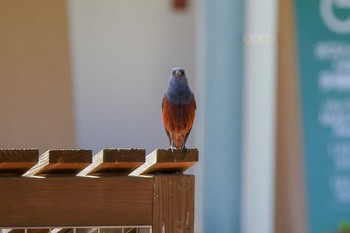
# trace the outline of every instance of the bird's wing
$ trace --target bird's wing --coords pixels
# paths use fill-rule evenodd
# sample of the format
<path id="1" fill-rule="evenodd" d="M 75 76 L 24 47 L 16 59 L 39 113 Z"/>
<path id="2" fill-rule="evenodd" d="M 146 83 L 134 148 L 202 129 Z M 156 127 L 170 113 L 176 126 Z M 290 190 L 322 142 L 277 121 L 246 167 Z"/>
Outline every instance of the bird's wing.
<path id="1" fill-rule="evenodd" d="M 197 110 L 196 101 L 195 102 L 195 97 L 192 92 L 193 99 L 194 109 Z"/>
<path id="2" fill-rule="evenodd" d="M 161 109 L 162 113 L 162 118 L 164 126 L 164 128 L 168 137 L 170 145 L 171 143 L 172 145 L 172 139 L 169 132 L 168 127 L 167 129 L 169 119 L 167 115 L 168 115 L 167 110 L 167 103 L 168 105 L 167 101 L 166 96 L 165 94 L 162 101 Z"/>

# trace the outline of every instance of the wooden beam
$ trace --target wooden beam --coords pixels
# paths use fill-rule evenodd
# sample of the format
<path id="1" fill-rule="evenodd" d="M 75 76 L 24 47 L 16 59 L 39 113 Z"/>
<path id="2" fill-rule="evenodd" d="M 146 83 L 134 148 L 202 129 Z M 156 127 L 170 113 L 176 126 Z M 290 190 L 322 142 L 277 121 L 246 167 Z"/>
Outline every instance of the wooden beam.
<path id="1" fill-rule="evenodd" d="M 37 149 L 0 149 L 0 177 L 9 176 L 21 176 L 28 170 L 38 162 L 39 154 L 39 150 Z"/>
<path id="2" fill-rule="evenodd" d="M 78 176 L 107 176 L 124 175 L 128 174 L 138 167 L 142 165 L 145 161 L 145 149 L 103 149 L 97 154 L 93 156 L 93 162 L 78 174 Z"/>
<path id="3" fill-rule="evenodd" d="M 198 149 L 187 149 L 186 151 L 166 149 L 157 149 L 150 154 L 146 156 L 146 162 L 130 174 L 134 176 L 151 174 L 158 173 L 181 173 L 188 169 L 195 164 L 198 160 Z"/>
<path id="4" fill-rule="evenodd" d="M 73 232 L 80 233 L 96 233 L 100 232 L 107 233 L 150 233 L 151 231 L 151 227 L 131 227 L 119 226 L 121 227 L 116 226 L 116 227 L 103 228 L 99 227 L 85 228 L 87 227 L 81 228 L 52 228 L 32 229 L 33 228 L 27 229 L 0 229 L 0 233 L 75 233 Z"/>
<path id="5" fill-rule="evenodd" d="M 152 233 L 179 232 L 194 233 L 194 176 L 190 175 L 156 175 L 154 178 L 154 194 L 153 217 Z"/>
<path id="6" fill-rule="evenodd" d="M 53 227 L 106 226 L 117 226 L 152 225 L 152 220 L 153 182 L 152 178 L 140 177 L 127 177 L 89 178 L 69 177 L 45 178 L 47 179 L 24 178 L 0 178 L 0 228 L 18 228 L 23 227 L 32 228 Z"/>
<path id="7" fill-rule="evenodd" d="M 74 176 L 87 166 L 92 163 L 92 150 L 85 150 L 79 149 L 81 150 L 49 150 L 43 154 L 39 158 L 39 162 L 34 166 L 30 170 L 23 175 L 25 176 L 61 176 L 59 175 L 68 176 Z"/>

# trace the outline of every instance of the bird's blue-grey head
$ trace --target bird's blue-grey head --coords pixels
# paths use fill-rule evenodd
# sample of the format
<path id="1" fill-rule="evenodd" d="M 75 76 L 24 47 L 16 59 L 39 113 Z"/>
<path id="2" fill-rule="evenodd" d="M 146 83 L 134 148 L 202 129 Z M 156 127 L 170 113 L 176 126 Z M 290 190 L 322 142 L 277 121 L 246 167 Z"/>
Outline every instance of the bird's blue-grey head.
<path id="1" fill-rule="evenodd" d="M 166 93 L 165 94 L 169 102 L 176 104 L 189 104 L 193 97 L 193 94 L 189 87 L 187 78 L 185 72 L 186 71 L 182 68 L 174 68 L 173 70 L 172 68 L 171 76 L 169 82 L 169 86 Z"/>

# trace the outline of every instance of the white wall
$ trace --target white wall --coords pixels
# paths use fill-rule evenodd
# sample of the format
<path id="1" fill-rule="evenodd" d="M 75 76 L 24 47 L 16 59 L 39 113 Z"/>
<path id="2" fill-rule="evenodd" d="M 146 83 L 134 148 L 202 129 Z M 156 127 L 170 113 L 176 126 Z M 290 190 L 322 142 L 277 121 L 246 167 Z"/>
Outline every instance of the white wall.
<path id="1" fill-rule="evenodd" d="M 162 98 L 167 86 L 171 68 L 181 66 L 186 68 L 192 89 L 195 89 L 194 84 L 195 69 L 194 65 L 195 47 L 194 10 L 190 0 L 188 9 L 184 11 L 175 11 L 171 5 L 171 1 L 157 0 L 117 0 L 105 0 L 101 1 L 89 0 L 68 0 L 70 25 L 72 64 L 75 100 L 75 107 L 78 141 L 78 148 L 91 148 L 96 152 L 102 148 L 111 147 L 129 147 L 146 148 L 148 153 L 157 148 L 168 147 L 168 141 L 163 128 L 160 109 Z M 187 147 L 192 147 L 191 141 L 194 135 L 191 136 Z"/>

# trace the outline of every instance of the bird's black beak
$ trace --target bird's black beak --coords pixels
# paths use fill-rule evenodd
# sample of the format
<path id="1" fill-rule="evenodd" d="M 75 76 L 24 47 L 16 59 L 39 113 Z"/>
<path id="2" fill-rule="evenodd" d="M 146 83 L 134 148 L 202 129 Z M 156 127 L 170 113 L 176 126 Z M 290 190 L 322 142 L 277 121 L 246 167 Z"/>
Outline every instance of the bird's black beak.
<path id="1" fill-rule="evenodd" d="M 180 77 L 181 75 L 181 74 L 180 70 L 176 70 L 175 75 L 176 77 Z"/>

